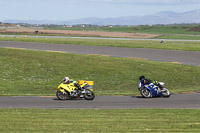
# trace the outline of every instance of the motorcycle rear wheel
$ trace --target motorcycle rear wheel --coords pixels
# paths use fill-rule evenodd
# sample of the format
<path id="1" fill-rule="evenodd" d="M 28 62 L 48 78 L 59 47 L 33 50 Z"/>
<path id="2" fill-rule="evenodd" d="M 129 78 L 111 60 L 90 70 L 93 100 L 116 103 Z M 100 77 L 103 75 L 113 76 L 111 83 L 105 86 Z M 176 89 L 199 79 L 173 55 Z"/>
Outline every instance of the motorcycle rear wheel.
<path id="1" fill-rule="evenodd" d="M 64 93 L 58 90 L 56 94 L 56 95 L 59 100 L 65 100 L 69 99 L 69 94 L 68 93 Z"/>
<path id="2" fill-rule="evenodd" d="M 141 95 L 146 98 L 151 98 L 152 96 L 152 92 L 146 88 L 141 88 L 140 91 Z"/>
<path id="3" fill-rule="evenodd" d="M 95 95 L 93 91 L 89 90 L 86 90 L 90 93 L 85 93 L 84 96 L 85 99 L 88 100 L 93 100 L 95 97 Z"/>

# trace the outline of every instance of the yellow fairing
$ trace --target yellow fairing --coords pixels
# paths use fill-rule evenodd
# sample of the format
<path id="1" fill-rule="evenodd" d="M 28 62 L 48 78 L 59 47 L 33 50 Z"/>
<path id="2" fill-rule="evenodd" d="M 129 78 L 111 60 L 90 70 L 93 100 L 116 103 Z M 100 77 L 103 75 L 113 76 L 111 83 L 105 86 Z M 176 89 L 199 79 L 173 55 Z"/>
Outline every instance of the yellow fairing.
<path id="1" fill-rule="evenodd" d="M 81 84 L 82 89 L 85 85 L 89 85 L 86 83 L 85 83 Z M 92 89 L 90 85 L 89 88 L 92 92 L 93 91 L 93 87 Z"/>
<path id="2" fill-rule="evenodd" d="M 87 86 L 87 83 L 86 83 L 85 83 L 81 84 L 82 89 L 86 84 Z"/>
<path id="3" fill-rule="evenodd" d="M 94 81 L 90 81 L 80 80 L 78 82 L 79 84 L 88 83 L 88 85 L 92 85 L 93 86 L 94 85 Z"/>
<path id="4" fill-rule="evenodd" d="M 81 87 L 83 87 L 88 84 L 90 86 L 88 88 L 92 91 L 94 91 L 93 87 L 94 83 L 94 81 L 91 81 L 79 80 L 79 85 L 80 83 Z"/>
<path id="5" fill-rule="evenodd" d="M 73 83 L 65 84 L 61 83 L 58 87 L 58 91 L 59 89 L 62 93 L 63 92 L 63 88 L 64 89 L 69 92 L 73 91 L 76 87 L 75 87 Z"/>

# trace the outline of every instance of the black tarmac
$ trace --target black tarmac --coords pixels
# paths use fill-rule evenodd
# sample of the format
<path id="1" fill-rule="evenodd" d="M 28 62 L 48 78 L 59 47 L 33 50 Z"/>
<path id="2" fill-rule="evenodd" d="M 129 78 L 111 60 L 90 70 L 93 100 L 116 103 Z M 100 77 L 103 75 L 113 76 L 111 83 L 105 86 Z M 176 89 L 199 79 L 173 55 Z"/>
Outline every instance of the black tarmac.
<path id="1" fill-rule="evenodd" d="M 195 93 L 197 94 L 180 94 L 172 95 L 168 98 L 159 97 L 155 98 L 143 98 L 140 96 L 96 96 L 94 100 L 90 101 L 90 100 L 79 99 L 69 100 L 64 100 L 66 101 L 59 100 L 55 97 L 51 97 L 31 96 L 15 96 L 3 97 L 5 96 L 0 97 L 0 108 L 33 108 L 54 109 L 125 109 L 146 108 L 171 108 L 176 109 L 174 108 L 193 109 L 199 109 L 200 107 L 200 93 Z"/>
<path id="2" fill-rule="evenodd" d="M 20 42 L 4 41 L 0 41 L 0 47 L 7 47 L 22 48 L 34 50 L 51 51 L 56 51 L 73 53 L 86 54 L 90 54 L 105 55 L 117 57 L 128 57 L 139 58 L 157 61 L 170 62 L 181 63 L 179 64 L 195 65 L 200 66 L 200 52 L 186 51 L 166 50 L 153 49 L 133 48 L 112 47 L 97 46 L 77 45 L 57 44 L 36 43 L 28 42 Z"/>

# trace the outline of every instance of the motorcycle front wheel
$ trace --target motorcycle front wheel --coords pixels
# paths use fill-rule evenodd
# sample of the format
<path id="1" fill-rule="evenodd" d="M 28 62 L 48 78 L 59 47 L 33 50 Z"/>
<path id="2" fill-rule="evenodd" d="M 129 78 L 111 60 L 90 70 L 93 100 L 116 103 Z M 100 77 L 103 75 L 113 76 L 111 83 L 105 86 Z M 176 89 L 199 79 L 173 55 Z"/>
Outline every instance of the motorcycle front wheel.
<path id="1" fill-rule="evenodd" d="M 146 88 L 141 88 L 140 91 L 141 95 L 146 98 L 151 98 L 152 96 L 152 92 Z"/>
<path id="2" fill-rule="evenodd" d="M 163 97 L 170 97 L 170 93 L 168 89 L 164 88 L 162 92 Z"/>
<path id="3" fill-rule="evenodd" d="M 88 92 L 84 94 L 84 98 L 87 100 L 93 100 L 95 97 L 95 95 L 93 91 L 89 90 L 86 91 Z"/>
<path id="4" fill-rule="evenodd" d="M 57 98 L 61 100 L 65 100 L 69 99 L 69 94 L 68 93 L 64 93 L 58 90 L 56 94 Z"/>

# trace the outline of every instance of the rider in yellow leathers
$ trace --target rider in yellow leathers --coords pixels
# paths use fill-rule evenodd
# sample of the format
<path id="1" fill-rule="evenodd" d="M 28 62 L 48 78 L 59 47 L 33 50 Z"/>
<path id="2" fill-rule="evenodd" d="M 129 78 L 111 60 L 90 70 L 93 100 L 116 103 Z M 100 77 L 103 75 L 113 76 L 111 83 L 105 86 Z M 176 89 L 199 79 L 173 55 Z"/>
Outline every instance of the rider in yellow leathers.
<path id="1" fill-rule="evenodd" d="M 82 90 L 82 89 L 78 83 L 78 82 L 72 79 L 69 79 L 69 77 L 65 77 L 63 80 L 63 83 L 66 84 L 73 83 L 75 87 L 76 87 L 80 90 Z"/>

